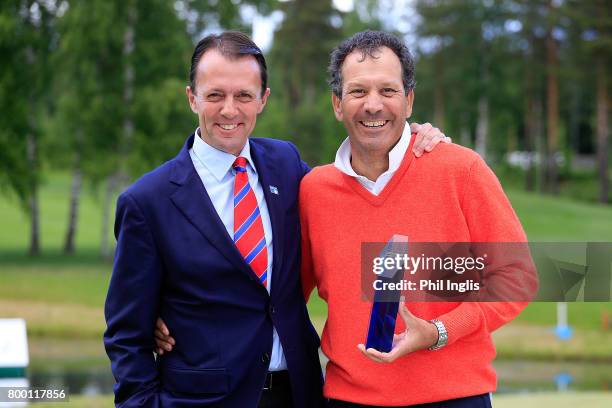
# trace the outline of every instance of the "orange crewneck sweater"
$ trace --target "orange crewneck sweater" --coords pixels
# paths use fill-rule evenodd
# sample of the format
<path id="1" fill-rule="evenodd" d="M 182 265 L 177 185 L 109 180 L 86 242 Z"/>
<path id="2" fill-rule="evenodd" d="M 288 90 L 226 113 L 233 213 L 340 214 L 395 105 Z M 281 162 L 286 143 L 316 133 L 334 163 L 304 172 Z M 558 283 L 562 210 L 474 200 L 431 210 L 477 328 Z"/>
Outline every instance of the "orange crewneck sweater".
<path id="1" fill-rule="evenodd" d="M 474 151 L 452 144 L 441 144 L 432 152 L 416 160 L 408 149 L 401 166 L 379 196 L 372 195 L 355 180 L 330 165 L 315 168 L 303 179 L 300 190 L 300 207 L 303 257 L 302 280 L 306 298 L 317 285 L 319 294 L 328 304 L 328 316 L 322 335 L 322 350 L 328 358 L 324 391 L 326 397 L 370 405 L 399 406 L 446 400 L 495 391 L 496 376 L 491 363 L 496 355 L 490 333 L 519 314 L 527 303 L 481 303 L 465 302 L 407 303 L 407 307 L 417 316 L 429 320 L 438 317 L 445 325 L 449 335 L 448 346 L 436 351 L 422 350 L 402 357 L 390 364 L 377 363 L 366 358 L 357 348 L 357 344 L 365 343 L 372 302 L 362 299 L 360 267 L 360 248 L 362 242 L 386 242 L 395 234 L 406 235 L 411 242 L 526 242 L 526 237 L 518 219 L 494 174 Z M 405 330 L 403 320 L 398 316 L 396 333 Z"/>

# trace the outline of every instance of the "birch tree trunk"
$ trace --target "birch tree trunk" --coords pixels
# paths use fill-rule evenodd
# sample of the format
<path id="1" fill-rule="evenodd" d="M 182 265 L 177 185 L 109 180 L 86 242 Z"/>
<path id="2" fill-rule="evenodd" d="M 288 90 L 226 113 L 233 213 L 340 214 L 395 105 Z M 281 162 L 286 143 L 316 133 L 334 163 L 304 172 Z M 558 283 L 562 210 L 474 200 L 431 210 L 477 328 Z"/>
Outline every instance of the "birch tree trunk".
<path id="1" fill-rule="evenodd" d="M 609 194 L 609 180 L 608 169 L 609 147 L 609 129 L 608 118 L 609 102 L 607 89 L 606 72 L 606 65 L 600 57 L 597 63 L 597 154 L 599 186 L 599 201 L 602 203 L 607 203 Z"/>

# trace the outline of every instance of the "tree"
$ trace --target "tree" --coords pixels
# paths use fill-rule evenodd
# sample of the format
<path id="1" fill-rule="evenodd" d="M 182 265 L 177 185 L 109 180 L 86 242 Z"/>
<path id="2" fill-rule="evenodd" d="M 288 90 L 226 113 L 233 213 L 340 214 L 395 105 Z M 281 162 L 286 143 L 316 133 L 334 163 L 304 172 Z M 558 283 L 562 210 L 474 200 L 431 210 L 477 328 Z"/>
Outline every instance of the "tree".
<path id="1" fill-rule="evenodd" d="M 596 107 L 595 111 L 597 158 L 597 169 L 599 184 L 598 200 L 603 203 L 608 203 L 610 186 L 609 175 L 609 132 L 609 112 L 610 108 L 609 95 L 612 60 L 612 13 L 609 2 L 604 0 L 590 0 L 578 2 L 574 0 L 569 2 L 567 8 L 568 12 L 578 23 L 582 31 L 582 36 L 586 50 L 594 62 L 590 71 L 595 78 L 596 96 Z"/>
<path id="2" fill-rule="evenodd" d="M 419 61 L 417 68 L 417 96 L 427 93 L 425 101 L 430 101 L 433 106 L 424 106 L 423 101 L 415 104 L 415 112 L 422 115 L 433 110 L 434 121 L 443 123 L 446 134 L 460 134 L 462 143 L 469 144 L 470 134 L 475 133 L 475 150 L 487 159 L 491 150 L 490 133 L 497 136 L 492 142 L 498 145 L 507 138 L 507 125 L 512 125 L 514 112 L 507 112 L 508 100 L 518 96 L 512 87 L 499 88 L 506 76 L 513 72 L 506 68 L 514 52 L 509 47 L 508 34 L 503 25 L 508 19 L 509 13 L 503 1 L 483 2 L 479 1 L 457 2 L 449 0 L 418 0 L 415 7 L 420 18 L 417 22 L 416 33 L 419 37 L 416 44 Z M 504 115 L 496 115 L 498 109 Z"/>
<path id="3" fill-rule="evenodd" d="M 31 0 L 1 2 L 0 10 L 2 22 L 0 26 L 0 45 L 4 63 L 0 80 L 0 108 L 3 112 L 0 147 L 6 160 L 0 168 L 0 181 L 5 192 L 9 191 L 15 193 L 21 205 L 30 216 L 30 234 L 29 255 L 36 255 L 40 254 L 40 218 L 38 200 L 38 189 L 41 177 L 41 162 L 40 141 L 44 134 L 40 125 L 49 108 L 50 100 L 47 91 L 51 73 L 49 58 L 56 32 L 54 26 L 56 6 L 47 2 Z"/>
<path id="4" fill-rule="evenodd" d="M 107 163 L 112 156 L 110 148 L 118 137 L 117 129 L 113 124 L 119 121 L 121 106 L 119 95 L 122 84 L 118 81 L 121 66 L 118 51 L 121 36 L 113 29 L 117 19 L 117 7 L 113 2 L 97 1 L 71 0 L 67 10 L 58 23 L 59 45 L 55 58 L 56 71 L 54 92 L 57 96 L 57 105 L 50 133 L 53 137 L 50 146 L 52 163 L 55 167 L 70 170 L 73 178 L 70 192 L 68 218 L 63 249 L 66 254 L 74 253 L 77 228 L 79 203 L 83 180 L 93 181 L 102 180 L 114 165 L 108 166 Z"/>
<path id="5" fill-rule="evenodd" d="M 276 137 L 289 137 L 298 145 L 303 156 L 309 163 L 318 163 L 329 158 L 329 151 L 322 147 L 331 145 L 325 141 L 326 135 L 333 135 L 334 139 L 341 134 L 331 114 L 329 89 L 326 84 L 326 67 L 329 62 L 329 52 L 340 40 L 340 25 L 342 20 L 339 12 L 334 9 L 330 0 L 293 0 L 283 4 L 285 17 L 280 27 L 275 34 L 275 40 L 270 55 L 270 81 L 272 92 L 269 110 L 278 109 L 282 110 L 276 118 L 283 124 L 281 129 L 271 129 Z M 267 111 L 258 130 L 270 128 L 267 124 L 271 116 Z M 308 41 L 304 41 L 305 32 L 309 32 Z"/>
<path id="6" fill-rule="evenodd" d="M 546 177 L 547 183 L 547 191 L 557 195 L 559 191 L 558 171 L 556 160 L 559 149 L 559 100 L 558 77 L 558 68 L 557 43 L 553 34 L 558 18 L 553 0 L 548 0 L 547 5 L 547 18 L 548 22 L 545 42 L 546 54 L 546 79 L 547 133 Z"/>

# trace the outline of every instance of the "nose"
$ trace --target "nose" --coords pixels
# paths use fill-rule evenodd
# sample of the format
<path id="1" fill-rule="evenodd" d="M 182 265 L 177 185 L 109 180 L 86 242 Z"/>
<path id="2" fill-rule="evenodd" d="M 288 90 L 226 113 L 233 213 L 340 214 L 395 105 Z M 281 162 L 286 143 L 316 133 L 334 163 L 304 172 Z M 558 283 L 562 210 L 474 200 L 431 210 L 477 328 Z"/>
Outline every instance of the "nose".
<path id="1" fill-rule="evenodd" d="M 372 115 L 377 113 L 382 110 L 382 102 L 381 98 L 379 94 L 375 92 L 370 92 L 366 97 L 364 108 L 367 113 Z"/>
<path id="2" fill-rule="evenodd" d="M 233 118 L 236 114 L 236 108 L 232 96 L 227 96 L 224 101 L 223 106 L 220 112 L 221 115 L 227 118 Z"/>

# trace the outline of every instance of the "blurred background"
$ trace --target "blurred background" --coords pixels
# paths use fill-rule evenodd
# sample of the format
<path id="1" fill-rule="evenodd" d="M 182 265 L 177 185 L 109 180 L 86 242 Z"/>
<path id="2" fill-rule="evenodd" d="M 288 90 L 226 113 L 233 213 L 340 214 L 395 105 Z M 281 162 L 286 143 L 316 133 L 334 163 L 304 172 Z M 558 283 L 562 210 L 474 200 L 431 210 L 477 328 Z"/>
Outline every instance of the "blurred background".
<path id="1" fill-rule="evenodd" d="M 612 210 L 610 194 L 610 99 L 612 63 L 612 2 L 608 0 L 379 0 L 2 0 L 0 8 L 0 318 L 25 318 L 29 345 L 29 366 L 19 373 L 33 386 L 69 386 L 72 407 L 112 406 L 112 377 L 102 344 L 103 305 L 112 266 L 114 205 L 117 195 L 138 176 L 175 156 L 198 122 L 188 107 L 185 92 L 193 47 L 202 36 L 225 29 L 238 29 L 251 34 L 267 55 L 272 94 L 253 134 L 294 141 L 310 166 L 330 162 L 346 134 L 332 114 L 326 71 L 330 50 L 342 39 L 366 28 L 389 30 L 403 37 L 417 60 L 414 114 L 410 121 L 431 122 L 457 143 L 476 149 L 496 172 L 532 241 L 612 241 Z M 611 303 L 534 303 L 514 322 L 495 333 L 499 387 L 494 406 L 612 406 L 612 333 L 610 326 Z M 326 316 L 325 305 L 316 298 L 309 305 L 314 323 L 320 331 Z M 4 369 L 0 360 L 0 377 L 16 376 L 15 371 Z M 566 325 L 572 332 L 557 329 Z"/>

